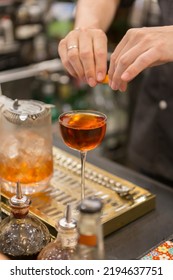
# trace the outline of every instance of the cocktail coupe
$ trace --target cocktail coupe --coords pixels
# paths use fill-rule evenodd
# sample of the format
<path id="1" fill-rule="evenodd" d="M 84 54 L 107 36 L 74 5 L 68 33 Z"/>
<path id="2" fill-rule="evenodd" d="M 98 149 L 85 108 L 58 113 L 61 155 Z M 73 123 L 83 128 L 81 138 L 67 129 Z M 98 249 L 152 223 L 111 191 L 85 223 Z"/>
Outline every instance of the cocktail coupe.
<path id="1" fill-rule="evenodd" d="M 85 199 L 85 165 L 87 152 L 94 149 L 99 146 L 103 139 L 105 135 L 107 118 L 105 114 L 97 111 L 85 110 L 75 110 L 71 111 L 62 113 L 59 117 L 59 121 L 60 131 L 65 144 L 71 148 L 80 152 L 81 160 L 81 200 Z"/>

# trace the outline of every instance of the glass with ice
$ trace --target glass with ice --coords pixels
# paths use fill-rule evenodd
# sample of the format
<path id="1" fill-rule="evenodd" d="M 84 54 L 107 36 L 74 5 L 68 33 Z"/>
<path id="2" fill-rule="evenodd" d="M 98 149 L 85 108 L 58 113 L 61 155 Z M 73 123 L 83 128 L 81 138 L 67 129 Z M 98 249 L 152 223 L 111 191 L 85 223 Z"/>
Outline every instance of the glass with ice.
<path id="1" fill-rule="evenodd" d="M 33 100 L 16 100 L 10 103 L 5 104 L 1 107 L 0 134 L 0 176 L 2 183 L 2 189 L 14 193 L 17 181 L 21 184 L 23 193 L 32 193 L 39 192 L 46 188 L 48 185 L 53 173 L 52 139 L 51 120 L 51 114 L 50 107 L 41 102 Z"/>

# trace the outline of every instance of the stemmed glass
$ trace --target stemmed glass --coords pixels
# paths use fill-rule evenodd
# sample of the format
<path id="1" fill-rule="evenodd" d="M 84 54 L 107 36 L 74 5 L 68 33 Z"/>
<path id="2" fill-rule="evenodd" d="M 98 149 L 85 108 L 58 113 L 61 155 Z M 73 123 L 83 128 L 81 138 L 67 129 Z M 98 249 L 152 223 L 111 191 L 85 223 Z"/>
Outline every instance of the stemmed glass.
<path id="1" fill-rule="evenodd" d="M 65 144 L 71 148 L 80 152 L 81 162 L 81 200 L 85 199 L 85 164 L 87 152 L 96 148 L 102 141 L 105 135 L 107 118 L 105 114 L 97 111 L 87 110 L 72 110 L 74 111 L 63 112 L 59 117 L 60 131 Z"/>

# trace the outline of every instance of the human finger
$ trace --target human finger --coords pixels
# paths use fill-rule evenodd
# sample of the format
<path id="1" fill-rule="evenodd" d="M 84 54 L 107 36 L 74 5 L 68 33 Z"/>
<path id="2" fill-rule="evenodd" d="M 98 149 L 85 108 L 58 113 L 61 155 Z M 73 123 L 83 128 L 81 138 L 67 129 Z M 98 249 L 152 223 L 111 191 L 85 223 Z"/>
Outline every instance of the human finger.
<path id="1" fill-rule="evenodd" d="M 61 59 L 62 63 L 64 67 L 70 75 L 76 78 L 78 77 L 78 75 L 73 67 L 69 61 L 67 51 L 67 47 L 66 40 L 62 39 L 64 40 L 61 40 L 58 46 L 58 52 Z"/>
<path id="2" fill-rule="evenodd" d="M 96 74 L 96 78 L 98 82 L 100 82 L 105 78 L 107 70 L 107 39 L 106 35 L 102 30 L 98 30 L 97 32 L 97 36 L 94 36 L 93 37 L 93 45 L 95 62 Z M 94 31 L 93 30 L 93 35 L 94 35 Z"/>
<path id="3" fill-rule="evenodd" d="M 145 69 L 154 65 L 155 65 L 155 60 L 156 62 L 158 60 L 158 56 L 156 51 L 154 48 L 150 48 L 150 49 L 143 53 L 139 56 L 136 59 L 123 73 L 121 76 L 121 79 L 126 82 L 128 82 L 132 80 L 134 78 L 141 72 Z M 157 62 L 156 65 L 158 65 Z"/>
<path id="4" fill-rule="evenodd" d="M 111 72 L 112 76 L 111 85 L 110 83 L 111 88 L 115 90 L 119 89 L 122 82 L 121 76 L 126 70 L 136 59 L 138 57 L 148 49 L 140 44 L 133 46 L 131 46 L 127 43 L 123 50 L 120 53 L 116 60 L 112 59 L 110 68 L 109 73 Z"/>
<path id="5" fill-rule="evenodd" d="M 82 37 L 83 31 L 84 30 L 77 29 L 79 30 L 74 30 L 69 33 L 67 39 L 67 51 L 68 59 L 70 63 L 75 70 L 77 74 L 79 79 L 83 79 L 85 75 L 83 66 L 82 62 L 80 58 L 80 52 L 81 46 L 80 42 L 84 39 Z M 86 45 L 86 42 L 85 43 Z"/>
<path id="6" fill-rule="evenodd" d="M 88 83 L 91 87 L 95 86 L 97 84 L 95 70 L 95 63 L 93 49 L 93 45 L 92 30 L 90 29 L 83 29 L 80 35 L 79 42 L 79 50 L 80 60 L 83 66 L 84 72 L 85 77 Z"/>
<path id="7" fill-rule="evenodd" d="M 114 73 L 116 66 L 116 62 L 118 57 L 126 45 L 127 43 L 127 36 L 125 35 L 121 40 L 117 46 L 116 47 L 113 53 L 111 54 L 110 58 L 109 71 L 108 69 L 109 79 L 109 85 L 111 86 Z"/>

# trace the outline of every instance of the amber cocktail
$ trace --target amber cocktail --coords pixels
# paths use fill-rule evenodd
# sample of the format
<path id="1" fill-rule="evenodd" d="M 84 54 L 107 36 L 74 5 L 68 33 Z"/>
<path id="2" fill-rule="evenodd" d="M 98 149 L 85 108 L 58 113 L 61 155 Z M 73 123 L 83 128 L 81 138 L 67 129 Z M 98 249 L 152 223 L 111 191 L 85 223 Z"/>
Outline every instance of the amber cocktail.
<path id="1" fill-rule="evenodd" d="M 106 129 L 106 125 L 107 117 L 102 113 L 96 111 L 82 110 L 78 110 L 76 111 L 72 111 L 61 114 L 59 118 L 60 131 L 63 139 L 66 145 L 73 149 L 80 151 L 81 157 L 81 185 L 82 189 L 81 194 L 81 198 L 84 199 L 84 176 L 86 155 L 87 151 L 94 149 L 101 143 L 105 135 Z"/>
<path id="2" fill-rule="evenodd" d="M 0 149 L 0 177 L 3 183 L 7 182 L 12 187 L 17 183 L 15 182 L 20 182 L 22 187 L 26 188 L 27 192 L 31 192 L 29 190 L 33 185 L 35 192 L 43 187 L 41 185 L 46 185 L 52 175 L 53 171 L 53 160 L 52 153 L 50 147 L 47 143 L 47 139 L 43 138 L 39 134 L 28 131 L 17 132 L 10 136 L 10 137 L 3 141 L 4 142 Z"/>

